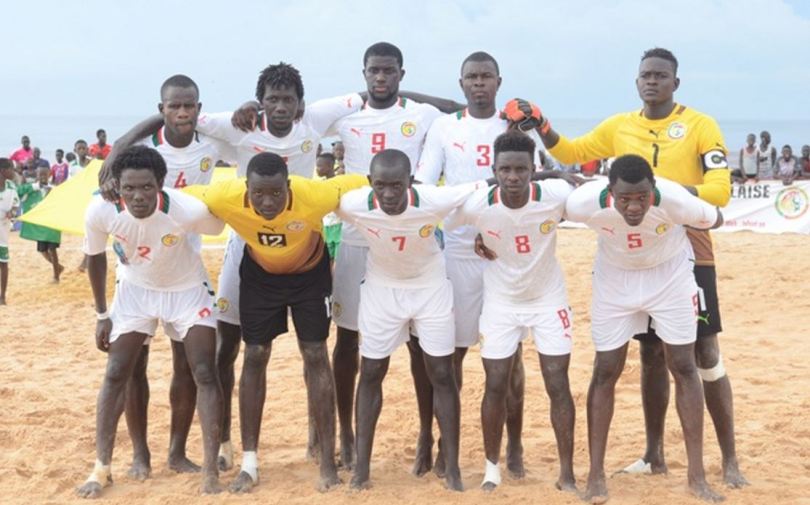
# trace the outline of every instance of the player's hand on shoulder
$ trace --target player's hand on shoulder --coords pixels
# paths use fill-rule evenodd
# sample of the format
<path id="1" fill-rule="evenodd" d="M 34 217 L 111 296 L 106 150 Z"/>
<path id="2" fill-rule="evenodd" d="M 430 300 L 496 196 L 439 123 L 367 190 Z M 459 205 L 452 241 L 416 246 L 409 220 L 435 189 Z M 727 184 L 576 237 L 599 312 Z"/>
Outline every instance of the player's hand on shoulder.
<path id="1" fill-rule="evenodd" d="M 99 350 L 103 352 L 108 352 L 110 345 L 109 340 L 112 328 L 112 320 L 108 318 L 106 319 L 101 319 L 97 320 L 95 335 L 96 345 Z"/>
<path id="2" fill-rule="evenodd" d="M 115 202 L 120 199 L 120 195 L 118 191 L 118 185 L 116 181 L 112 178 L 108 178 L 105 182 L 101 183 L 99 187 L 99 191 L 103 199 L 110 202 Z"/>
<path id="3" fill-rule="evenodd" d="M 534 129 L 541 125 L 543 118 L 541 110 L 536 104 L 520 98 L 516 98 L 508 101 L 501 113 L 501 117 L 509 122 L 509 128 L 517 128 L 523 131 L 529 131 Z"/>
<path id="4" fill-rule="evenodd" d="M 233 114 L 231 118 L 231 122 L 233 127 L 245 132 L 250 132 L 254 130 L 258 121 L 259 105 L 256 101 L 248 101 L 241 105 Z"/>
<path id="5" fill-rule="evenodd" d="M 483 241 L 482 235 L 480 233 L 476 235 L 474 249 L 476 254 L 483 259 L 492 260 L 497 259 L 497 254 L 486 246 Z"/>

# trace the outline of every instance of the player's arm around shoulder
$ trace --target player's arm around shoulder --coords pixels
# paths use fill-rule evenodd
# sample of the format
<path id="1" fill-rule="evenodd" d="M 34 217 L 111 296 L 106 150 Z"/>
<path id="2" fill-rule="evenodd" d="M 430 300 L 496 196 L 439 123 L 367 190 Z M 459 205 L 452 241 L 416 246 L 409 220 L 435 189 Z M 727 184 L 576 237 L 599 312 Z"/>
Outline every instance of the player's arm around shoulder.
<path id="1" fill-rule="evenodd" d="M 365 102 L 358 92 L 319 100 L 307 106 L 304 113 L 303 120 L 314 128 L 321 136 L 332 135 L 336 134 L 334 123 L 343 118 L 360 110 Z"/>
<path id="2" fill-rule="evenodd" d="M 338 207 L 335 211 L 340 219 L 346 222 L 351 222 L 356 223 L 359 215 L 370 210 L 369 200 L 372 196 L 372 192 L 371 188 L 366 186 L 348 191 L 340 196 L 340 202 Z"/>
<path id="3" fill-rule="evenodd" d="M 723 223 L 723 217 L 719 208 L 695 196 L 682 186 L 669 180 L 658 177 L 656 181 L 656 190 L 660 195 L 660 204 L 675 221 L 676 223 L 698 229 L 706 230 L 720 227 Z"/>
<path id="4" fill-rule="evenodd" d="M 217 235 L 221 233 L 224 228 L 224 222 L 211 213 L 207 205 L 202 201 L 189 194 L 175 190 L 170 193 L 176 202 L 178 207 L 176 215 L 178 220 L 183 228 L 188 231 L 208 235 Z"/>
<path id="5" fill-rule="evenodd" d="M 607 180 L 591 182 L 580 186 L 575 189 L 566 197 L 565 206 L 564 219 L 574 222 L 585 223 L 596 213 L 602 208 L 603 201 L 607 204 Z"/>

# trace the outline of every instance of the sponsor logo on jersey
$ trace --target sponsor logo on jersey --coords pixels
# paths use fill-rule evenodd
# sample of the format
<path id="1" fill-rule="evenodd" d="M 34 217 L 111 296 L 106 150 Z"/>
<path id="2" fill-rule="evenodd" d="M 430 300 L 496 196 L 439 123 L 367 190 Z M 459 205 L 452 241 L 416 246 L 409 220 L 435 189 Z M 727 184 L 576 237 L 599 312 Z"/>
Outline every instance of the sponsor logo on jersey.
<path id="1" fill-rule="evenodd" d="M 207 157 L 202 158 L 200 162 L 200 169 L 202 172 L 206 172 L 210 170 L 213 165 L 213 161 L 211 157 L 205 156 Z"/>
<path id="2" fill-rule="evenodd" d="M 669 227 L 669 225 L 665 223 L 660 223 L 655 229 L 656 234 L 658 235 L 662 235 L 668 231 Z"/>
<path id="3" fill-rule="evenodd" d="M 301 150 L 303 153 L 307 153 L 312 150 L 313 143 L 311 140 L 307 140 L 303 142 L 301 146 Z"/>
<path id="4" fill-rule="evenodd" d="M 796 219 L 804 215 L 807 211 L 810 204 L 807 193 L 801 188 L 797 187 L 787 187 L 779 192 L 776 196 L 775 201 L 775 206 L 778 213 L 785 219 Z"/>
<path id="5" fill-rule="evenodd" d="M 290 231 L 296 232 L 301 231 L 305 228 L 305 223 L 301 221 L 292 221 L 286 225 L 286 229 Z"/>
<path id="6" fill-rule="evenodd" d="M 416 132 L 416 124 L 409 121 L 405 121 L 401 126 L 401 132 L 403 136 L 408 137 L 412 137 Z"/>
<path id="7" fill-rule="evenodd" d="M 423 238 L 425 238 L 429 237 L 433 234 L 434 230 L 434 226 L 429 224 L 421 227 L 419 231 L 419 236 Z"/>
<path id="8" fill-rule="evenodd" d="M 230 306 L 230 302 L 227 298 L 221 297 L 216 300 L 216 306 L 220 313 L 224 313 L 227 312 Z"/>
<path id="9" fill-rule="evenodd" d="M 176 245 L 179 241 L 179 237 L 173 234 L 165 234 L 161 239 L 162 244 L 167 247 L 172 247 Z"/>
<path id="10" fill-rule="evenodd" d="M 548 234 L 552 232 L 555 228 L 557 223 L 552 220 L 546 220 L 540 225 L 539 229 L 542 234 Z"/>
<path id="11" fill-rule="evenodd" d="M 680 139 L 684 137 L 687 131 L 686 126 L 682 123 L 678 122 L 674 122 L 669 125 L 667 132 L 667 135 L 672 139 Z"/>

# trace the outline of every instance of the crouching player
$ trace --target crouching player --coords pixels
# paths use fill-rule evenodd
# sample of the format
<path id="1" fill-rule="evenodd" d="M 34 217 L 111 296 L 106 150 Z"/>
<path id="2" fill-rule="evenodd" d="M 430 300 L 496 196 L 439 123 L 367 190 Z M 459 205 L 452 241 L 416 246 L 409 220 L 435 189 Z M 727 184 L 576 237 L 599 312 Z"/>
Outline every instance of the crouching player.
<path id="1" fill-rule="evenodd" d="M 481 351 L 486 377 L 486 385 L 481 410 L 486 466 L 482 487 L 491 491 L 501 483 L 499 460 L 509 389 L 520 355 L 518 346 L 529 331 L 533 334 L 547 393 L 550 399 L 551 420 L 556 436 L 561 469 L 557 489 L 576 490 L 572 459 L 575 409 L 568 382 L 568 370 L 572 345 L 572 315 L 567 299 L 564 277 L 555 256 L 557 223 L 562 219 L 567 198 L 574 188 L 561 179 L 533 182 L 535 142 L 518 130 L 511 130 L 495 138 L 493 170 L 499 186 L 479 190 L 448 219 L 447 230 L 470 224 L 477 229 L 492 261 L 486 265 L 484 272 L 484 301 L 480 319 Z"/>
<path id="2" fill-rule="evenodd" d="M 598 233 L 598 247 L 593 271 L 592 334 L 596 355 L 587 403 L 590 463 L 586 498 L 597 504 L 607 499 L 604 462 L 608 433 L 613 412 L 615 385 L 623 369 L 629 341 L 632 336 L 646 331 L 649 318 L 664 343 L 667 365 L 676 383 L 676 402 L 684 436 L 688 461 L 688 485 L 695 495 L 710 502 L 723 499 L 706 482 L 702 459 L 703 411 L 703 393 L 694 353 L 697 319 L 700 304 L 699 291 L 693 275 L 694 255 L 683 225 L 706 230 L 722 225 L 722 216 L 718 209 L 692 195 L 680 185 L 664 179 L 655 179 L 649 163 L 638 155 L 624 155 L 616 159 L 611 168 L 608 183 L 596 182 L 586 184 L 571 194 L 566 205 L 566 217 L 572 221 L 584 223 Z"/>
<path id="3" fill-rule="evenodd" d="M 160 320 L 170 338 L 184 343 L 189 366 L 198 389 L 197 409 L 202 425 L 204 456 L 201 492 L 214 494 L 220 490 L 217 463 L 222 405 L 222 393 L 215 369 L 216 342 L 215 335 L 216 320 L 212 316 L 214 293 L 209 286 L 206 271 L 190 234 L 219 234 L 224 224 L 211 215 L 203 203 L 191 196 L 163 187 L 167 170 L 165 162 L 158 152 L 145 146 L 134 146 L 125 150 L 115 159 L 111 171 L 119 186 L 121 199 L 116 203 L 104 201 L 99 195 L 92 201 L 86 213 L 84 253 L 88 256 L 88 273 L 97 311 L 96 344 L 99 349 L 108 353 L 108 362 L 97 404 L 96 429 L 96 464 L 87 481 L 77 489 L 78 496 L 96 498 L 104 487 L 112 483 L 110 467 L 117 424 L 124 409 L 126 385 L 144 345 L 148 345 Z M 106 244 L 109 235 L 114 236 L 113 249 L 118 257 L 118 279 L 111 309 L 108 314 L 106 302 Z"/>

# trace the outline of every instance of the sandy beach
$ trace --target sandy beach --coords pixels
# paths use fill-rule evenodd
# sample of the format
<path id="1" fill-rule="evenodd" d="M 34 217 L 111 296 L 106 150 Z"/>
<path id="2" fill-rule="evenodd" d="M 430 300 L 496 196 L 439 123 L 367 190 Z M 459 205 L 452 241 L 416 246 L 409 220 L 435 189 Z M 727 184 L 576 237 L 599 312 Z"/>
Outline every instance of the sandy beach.
<path id="1" fill-rule="evenodd" d="M 485 468 L 479 415 L 484 375 L 478 350 L 472 348 L 466 360 L 462 408 L 461 468 L 467 492 L 452 493 L 432 474 L 419 479 L 410 474 L 418 423 L 406 348 L 397 350 L 384 386 L 384 403 L 374 446 L 371 490 L 354 494 L 344 485 L 325 495 L 316 492 L 317 467 L 305 459 L 306 405 L 301 362 L 293 335 L 278 337 L 268 371 L 268 392 L 259 450 L 261 483 L 251 495 L 199 497 L 197 475 L 175 474 L 165 464 L 169 430 L 168 387 L 171 367 L 169 341 L 161 332 L 152 345 L 149 373 L 151 388 L 149 437 L 153 464 L 153 477 L 141 484 L 125 477 L 132 452 L 122 418 L 112 465 L 115 484 L 101 498 L 109 504 L 249 503 L 310 503 L 314 504 L 411 503 L 582 503 L 575 496 L 556 492 L 557 456 L 537 355 L 530 342 L 524 351 L 527 375 L 524 445 L 528 477 L 518 482 L 507 478 L 493 495 L 478 489 Z M 708 413 L 705 419 L 705 463 L 709 482 L 735 504 L 785 503 L 810 505 L 810 346 L 806 347 L 810 317 L 810 259 L 807 236 L 744 233 L 715 235 L 720 298 L 724 329 L 720 344 L 734 390 L 738 454 L 742 470 L 753 485 L 742 490 L 727 490 L 721 482 L 720 455 Z M 66 236 L 59 254 L 67 269 L 60 284 L 51 284 L 50 269 L 31 243 L 12 234 L 8 306 L 1 307 L 0 398 L 4 409 L 0 421 L 0 503 L 79 503 L 73 489 L 87 477 L 94 461 L 95 403 L 106 360 L 93 343 L 95 320 L 88 279 L 75 270 L 80 260 L 81 238 Z M 594 234 L 584 230 L 562 230 L 559 235 L 558 255 L 567 275 L 569 297 L 575 312 L 575 343 L 569 379 L 577 408 L 575 470 L 580 488 L 584 488 L 588 465 L 585 402 L 593 355 L 589 326 L 590 268 L 595 248 Z M 672 393 L 666 431 L 666 451 L 670 472 L 662 476 L 619 475 L 608 481 L 612 504 L 701 503 L 687 493 L 684 447 Z M 644 433 L 639 391 L 638 344 L 632 344 L 626 368 L 617 388 L 616 406 L 605 467 L 611 473 L 636 459 L 643 451 Z M 200 427 L 195 417 L 189 442 L 190 458 L 201 461 Z M 210 248 L 203 253 L 212 278 L 215 282 L 223 250 Z M 235 409 L 233 432 L 239 462 L 238 417 Z M 238 470 L 223 473 L 222 482 L 228 484 Z"/>

